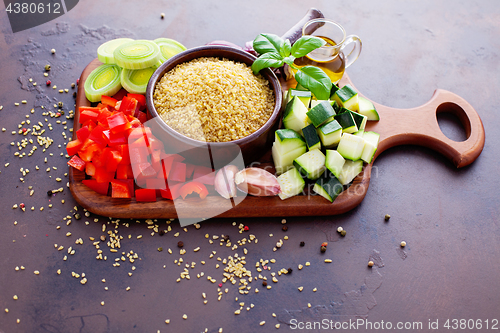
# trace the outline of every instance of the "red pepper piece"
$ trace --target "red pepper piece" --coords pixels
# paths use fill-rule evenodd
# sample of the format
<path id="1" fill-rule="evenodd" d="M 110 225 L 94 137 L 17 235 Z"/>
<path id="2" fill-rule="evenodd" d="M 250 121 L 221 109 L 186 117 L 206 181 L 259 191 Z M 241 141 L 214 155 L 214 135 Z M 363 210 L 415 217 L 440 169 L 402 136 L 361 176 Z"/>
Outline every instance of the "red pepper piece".
<path id="1" fill-rule="evenodd" d="M 112 181 L 114 178 L 114 172 L 108 172 L 105 167 L 96 167 L 95 174 L 95 180 L 99 183 L 103 183 Z"/>
<path id="2" fill-rule="evenodd" d="M 123 88 L 121 89 L 114 95 L 112 97 L 118 101 L 120 101 L 126 96 L 128 92 L 124 89 Z"/>
<path id="3" fill-rule="evenodd" d="M 134 194 L 133 184 L 133 180 L 119 180 L 115 179 L 111 181 L 112 194 L 112 198 L 132 198 Z"/>
<path id="4" fill-rule="evenodd" d="M 186 180 L 186 164 L 184 163 L 174 161 L 172 164 L 170 171 L 167 178 L 172 181 L 183 182 L 187 181 Z"/>
<path id="5" fill-rule="evenodd" d="M 91 162 L 86 162 L 85 167 L 85 173 L 89 176 L 93 177 L 95 176 L 96 168 L 95 164 Z"/>
<path id="6" fill-rule="evenodd" d="M 138 104 L 139 104 L 141 110 L 145 110 L 144 109 L 146 106 L 146 99 L 145 95 L 140 94 L 136 94 L 128 93 L 127 96 L 128 97 L 136 99 Z"/>
<path id="7" fill-rule="evenodd" d="M 90 134 L 90 130 L 89 127 L 85 126 L 85 127 L 80 128 L 76 133 L 78 140 L 79 140 L 82 142 L 83 142 L 88 138 Z"/>
<path id="8" fill-rule="evenodd" d="M 107 142 L 106 139 L 103 134 L 103 131 L 107 129 L 100 125 L 98 125 L 90 132 L 89 139 L 93 140 L 94 142 L 101 145 L 106 146 Z"/>
<path id="9" fill-rule="evenodd" d="M 84 123 L 90 120 L 97 122 L 97 119 L 100 113 L 99 113 L 96 108 L 96 111 L 86 110 L 80 110 L 79 123 L 83 124 Z"/>
<path id="10" fill-rule="evenodd" d="M 119 153 L 119 152 L 109 147 L 108 147 L 104 149 L 102 156 L 102 160 L 101 160 L 105 166 L 107 171 L 110 172 L 116 172 L 118 166 L 122 159 L 122 157 Z"/>
<path id="11" fill-rule="evenodd" d="M 135 111 L 137 107 L 137 102 L 138 104 L 137 99 L 126 96 L 121 100 L 121 102 L 119 110 L 120 112 L 126 115 L 134 115 Z"/>
<path id="12" fill-rule="evenodd" d="M 169 185 L 166 190 L 160 189 L 160 194 L 163 198 L 171 200 L 174 200 L 180 196 L 179 189 L 185 184 L 183 183 L 172 184 L 175 182 L 171 182 L 173 183 L 169 183 Z"/>
<path id="13" fill-rule="evenodd" d="M 86 162 L 84 161 L 76 155 L 74 155 L 67 163 L 68 165 L 73 167 L 78 170 L 83 171 L 85 168 Z"/>
<path id="14" fill-rule="evenodd" d="M 136 201 L 139 202 L 155 202 L 156 200 L 156 190 L 154 189 L 144 188 L 146 189 L 136 189 L 135 192 Z"/>
<path id="15" fill-rule="evenodd" d="M 116 179 L 134 179 L 134 176 L 132 168 L 130 164 L 121 164 L 117 166 L 116 177 Z"/>
<path id="16" fill-rule="evenodd" d="M 196 181 L 192 181 L 185 184 L 180 188 L 179 193 L 184 200 L 188 195 L 193 193 L 197 193 L 201 199 L 203 199 L 208 195 L 208 191 L 204 184 L 201 183 Z"/>
<path id="17" fill-rule="evenodd" d="M 83 147 L 84 143 L 85 142 L 78 140 L 80 139 L 76 139 L 69 142 L 68 142 L 66 146 L 67 154 L 70 155 L 70 156 L 75 154 Z"/>
<path id="18" fill-rule="evenodd" d="M 107 195 L 109 186 L 109 182 L 104 182 L 100 183 L 93 179 L 85 179 L 81 182 L 85 185 L 96 192 L 103 195 Z"/>
<path id="19" fill-rule="evenodd" d="M 115 108 L 116 104 L 118 101 L 118 100 L 112 97 L 104 95 L 102 95 L 101 98 L 101 103 L 105 105 L 109 106 L 113 108 Z"/>
<path id="20" fill-rule="evenodd" d="M 127 130 L 131 127 L 130 123 L 127 118 L 123 113 L 119 112 L 118 112 L 107 118 L 108 126 L 112 133 L 119 133 Z"/>

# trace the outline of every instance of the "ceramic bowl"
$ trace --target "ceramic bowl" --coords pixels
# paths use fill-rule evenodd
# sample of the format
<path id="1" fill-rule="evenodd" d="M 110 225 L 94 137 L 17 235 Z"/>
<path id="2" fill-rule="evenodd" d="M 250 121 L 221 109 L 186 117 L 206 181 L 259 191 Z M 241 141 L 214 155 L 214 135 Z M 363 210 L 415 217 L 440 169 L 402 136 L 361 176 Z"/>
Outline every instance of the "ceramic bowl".
<path id="1" fill-rule="evenodd" d="M 268 69 L 262 70 L 261 74 L 270 82 L 270 88 L 274 91 L 275 105 L 272 114 L 265 124 L 259 129 L 246 137 L 227 142 L 203 142 L 188 137 L 174 130 L 163 121 L 154 107 L 153 98 L 154 89 L 165 73 L 171 70 L 179 64 L 201 57 L 217 57 L 244 63 L 251 67 L 256 57 L 249 53 L 232 47 L 211 45 L 193 48 L 178 54 L 164 62 L 152 75 L 147 87 L 146 96 L 149 120 L 147 125 L 152 124 L 154 128 L 154 135 L 162 140 L 166 153 L 178 153 L 185 157 L 188 162 L 205 165 L 217 168 L 230 163 L 241 153 L 245 166 L 258 160 L 265 152 L 269 151 L 274 140 L 274 132 L 278 127 L 281 119 L 282 93 L 280 82 L 274 73 Z"/>

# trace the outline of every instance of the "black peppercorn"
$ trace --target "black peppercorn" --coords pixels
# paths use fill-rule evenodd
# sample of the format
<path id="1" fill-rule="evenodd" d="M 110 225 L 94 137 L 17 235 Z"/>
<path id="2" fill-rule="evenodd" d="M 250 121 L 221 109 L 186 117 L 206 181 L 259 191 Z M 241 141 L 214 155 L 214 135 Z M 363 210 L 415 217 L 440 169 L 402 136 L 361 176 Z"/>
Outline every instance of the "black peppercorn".
<path id="1" fill-rule="evenodd" d="M 321 246 L 320 250 L 322 253 L 326 252 L 327 247 L 325 246 Z"/>
<path id="2" fill-rule="evenodd" d="M 178 245 L 179 248 L 182 248 L 184 245 L 182 241 L 179 241 L 177 245 Z"/>
<path id="3" fill-rule="evenodd" d="M 262 283 L 262 284 L 264 287 L 267 286 L 267 282 L 264 280 Z"/>
<path id="4" fill-rule="evenodd" d="M 283 232 L 284 231 L 287 231 L 288 229 L 288 227 L 286 225 L 282 227 Z"/>
<path id="5" fill-rule="evenodd" d="M 52 190 L 48 190 L 47 193 L 48 196 L 50 196 L 54 193 L 53 192 Z"/>
<path id="6" fill-rule="evenodd" d="M 288 269 L 286 274 L 291 274 L 293 270 L 291 267 L 289 268 Z"/>
<path id="7" fill-rule="evenodd" d="M 77 92 L 74 92 L 73 94 L 73 98 L 76 98 L 77 96 Z"/>
<path id="8" fill-rule="evenodd" d="M 164 230 L 159 230 L 159 232 L 158 232 L 160 236 L 162 236 L 166 233 L 165 232 Z"/>
<path id="9" fill-rule="evenodd" d="M 300 245 L 302 248 L 305 244 L 305 242 L 301 241 L 300 244 Z"/>

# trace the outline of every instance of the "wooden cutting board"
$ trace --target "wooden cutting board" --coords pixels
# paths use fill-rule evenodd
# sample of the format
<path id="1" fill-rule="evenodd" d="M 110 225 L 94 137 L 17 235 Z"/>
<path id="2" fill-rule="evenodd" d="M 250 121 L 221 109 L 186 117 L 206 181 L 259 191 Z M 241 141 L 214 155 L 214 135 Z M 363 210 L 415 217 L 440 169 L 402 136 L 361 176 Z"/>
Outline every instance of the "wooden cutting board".
<path id="1" fill-rule="evenodd" d="M 478 114 L 464 99 L 450 92 L 438 89 L 429 101 L 423 105 L 412 109 L 399 109 L 387 107 L 374 102 L 381 121 L 369 121 L 365 131 L 374 131 L 380 134 L 380 142 L 372 163 L 365 165 L 362 173 L 355 178 L 349 188 L 338 196 L 332 204 L 307 189 L 308 195 L 302 195 L 283 200 L 278 197 L 246 197 L 240 203 L 221 213 L 221 207 L 228 207 L 229 201 L 216 194 L 210 195 L 205 199 L 190 198 L 173 201 L 158 198 L 157 202 L 137 202 L 133 199 L 116 199 L 98 194 L 81 183 L 86 174 L 71 167 L 69 173 L 69 180 L 71 193 L 80 205 L 95 214 L 117 218 L 177 218 L 177 209 L 182 210 L 182 217 L 202 218 L 215 216 L 219 217 L 300 216 L 312 216 L 341 214 L 353 209 L 361 203 L 368 190 L 372 166 L 378 155 L 389 148 L 399 145 L 421 145 L 437 151 L 452 161 L 458 169 L 471 163 L 481 154 L 485 139 L 484 127 Z M 465 129 L 467 138 L 464 142 L 456 142 L 448 138 L 441 132 L 436 115 L 442 112 L 451 113 L 458 117 Z M 79 82 L 74 123 L 73 137 L 76 138 L 76 131 L 80 128 L 78 107 L 89 106 L 90 102 L 86 99 L 83 87 L 86 79 L 93 69 L 101 64 L 96 58 L 83 71 Z M 272 165 L 272 158 L 269 150 L 260 160 L 261 165 Z M 350 84 L 355 88 L 346 73 L 338 85 Z M 282 82 L 283 91 L 295 85 L 295 81 Z"/>

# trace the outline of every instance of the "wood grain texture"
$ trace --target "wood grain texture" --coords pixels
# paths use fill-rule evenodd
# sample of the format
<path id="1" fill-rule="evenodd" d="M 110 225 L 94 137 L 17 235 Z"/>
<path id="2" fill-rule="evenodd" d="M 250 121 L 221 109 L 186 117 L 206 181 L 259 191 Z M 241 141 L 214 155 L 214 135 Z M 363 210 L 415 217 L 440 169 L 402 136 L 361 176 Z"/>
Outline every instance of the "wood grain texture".
<path id="1" fill-rule="evenodd" d="M 457 168 L 463 167 L 473 162 L 480 154 L 483 148 L 485 139 L 484 127 L 479 116 L 472 106 L 460 97 L 450 92 L 438 89 L 427 104 L 411 109 L 399 109 L 387 107 L 374 102 L 381 120 L 377 122 L 369 121 L 366 127 L 366 131 L 374 131 L 380 134 L 380 143 L 372 163 L 365 165 L 363 172 L 354 179 L 351 186 L 332 203 L 317 195 L 296 196 L 283 201 L 277 197 L 247 197 L 231 209 L 220 214 L 220 208 L 229 202 L 218 195 L 210 195 L 204 200 L 189 198 L 185 200 L 179 199 L 174 202 L 159 198 L 157 202 L 137 202 L 133 199 L 116 199 L 98 194 L 81 183 L 85 176 L 84 172 L 71 168 L 69 174 L 70 189 L 73 196 L 81 206 L 96 214 L 118 218 L 178 218 L 176 208 L 183 211 L 183 218 L 224 217 L 297 216 L 320 216 L 341 214 L 351 210 L 360 204 L 366 195 L 369 185 L 372 166 L 378 155 L 389 148 L 400 145 L 421 145 L 437 151 L 452 161 Z M 456 115 L 465 128 L 467 139 L 462 142 L 456 142 L 446 137 L 439 128 L 436 115 L 441 112 L 448 112 Z M 74 125 L 73 137 L 76 138 L 76 131 L 80 128 L 78 107 L 91 105 L 86 98 L 83 86 L 90 72 L 101 64 L 96 58 L 83 71 L 79 82 Z M 267 152 L 260 161 L 265 165 L 272 163 L 271 153 Z M 354 86 L 346 73 L 340 82 L 340 86 L 350 84 Z M 295 85 L 295 81 L 281 82 L 284 90 Z"/>

